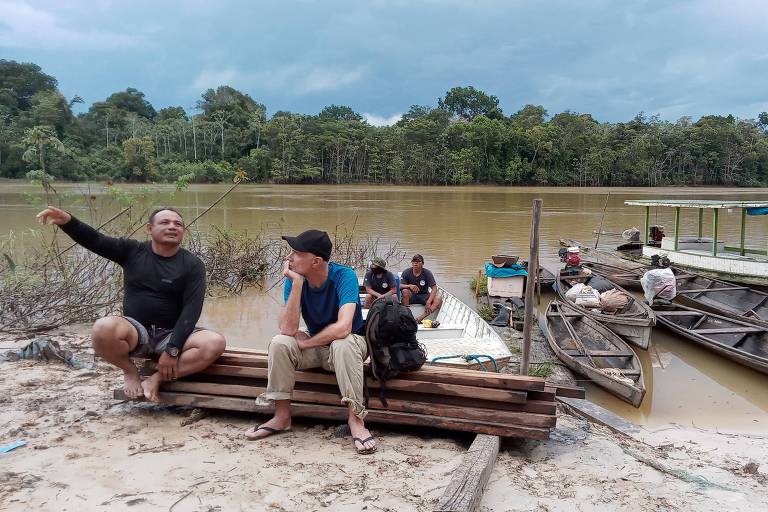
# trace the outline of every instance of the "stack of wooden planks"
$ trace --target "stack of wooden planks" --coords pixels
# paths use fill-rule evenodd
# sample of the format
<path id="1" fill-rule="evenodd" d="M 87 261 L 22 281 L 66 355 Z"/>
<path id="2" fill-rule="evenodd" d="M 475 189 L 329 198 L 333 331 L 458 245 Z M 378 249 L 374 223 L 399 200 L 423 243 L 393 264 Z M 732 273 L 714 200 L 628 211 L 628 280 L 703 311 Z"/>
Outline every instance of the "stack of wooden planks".
<path id="1" fill-rule="evenodd" d="M 425 366 L 417 371 L 401 375 L 386 382 L 386 408 L 379 398 L 379 382 L 371 378 L 367 380 L 370 393 L 367 422 L 437 428 L 512 437 L 546 439 L 556 423 L 555 395 L 583 398 L 583 388 L 548 385 L 542 378 Z M 265 391 L 267 383 L 267 355 L 263 352 L 246 349 L 230 348 L 215 363 L 201 373 L 163 384 L 159 395 L 161 403 L 269 414 L 273 407 L 256 404 L 254 399 Z M 291 406 L 293 416 L 342 421 L 347 421 L 347 407 L 342 405 L 334 374 L 320 370 L 298 371 Z M 153 372 L 154 363 L 148 361 L 142 371 L 146 374 Z M 121 390 L 116 390 L 115 398 L 125 398 Z"/>

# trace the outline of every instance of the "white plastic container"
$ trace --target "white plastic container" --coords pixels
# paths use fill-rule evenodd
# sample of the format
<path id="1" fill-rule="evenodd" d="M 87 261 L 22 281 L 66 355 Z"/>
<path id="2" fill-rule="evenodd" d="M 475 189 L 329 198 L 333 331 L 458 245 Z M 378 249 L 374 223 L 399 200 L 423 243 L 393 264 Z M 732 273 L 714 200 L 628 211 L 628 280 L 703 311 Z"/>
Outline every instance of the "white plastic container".
<path id="1" fill-rule="evenodd" d="M 510 277 L 500 278 L 487 277 L 487 286 L 489 296 L 509 297 L 523 297 L 525 280 L 526 276 L 514 276 Z"/>

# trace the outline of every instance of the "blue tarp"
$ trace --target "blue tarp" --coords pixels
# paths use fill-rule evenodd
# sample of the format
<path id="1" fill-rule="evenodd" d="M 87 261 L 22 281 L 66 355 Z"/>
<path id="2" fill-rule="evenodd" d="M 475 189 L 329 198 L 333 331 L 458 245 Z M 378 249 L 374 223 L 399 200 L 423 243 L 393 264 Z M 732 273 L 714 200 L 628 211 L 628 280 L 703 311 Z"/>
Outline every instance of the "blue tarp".
<path id="1" fill-rule="evenodd" d="M 519 264 L 515 264 L 510 267 L 504 268 L 497 268 L 490 262 L 485 262 L 485 272 L 488 277 L 499 278 L 519 276 L 528 276 L 527 271 Z"/>
<path id="2" fill-rule="evenodd" d="M 760 215 L 768 215 L 768 208 L 766 207 L 755 207 L 751 208 L 747 208 L 747 215 L 755 216 Z"/>

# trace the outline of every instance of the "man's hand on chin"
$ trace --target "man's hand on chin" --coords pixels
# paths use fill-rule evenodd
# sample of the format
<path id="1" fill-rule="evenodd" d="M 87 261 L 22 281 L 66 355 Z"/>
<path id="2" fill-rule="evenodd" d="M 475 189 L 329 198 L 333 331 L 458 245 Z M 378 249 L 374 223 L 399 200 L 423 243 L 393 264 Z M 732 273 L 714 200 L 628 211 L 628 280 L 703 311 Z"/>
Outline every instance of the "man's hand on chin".
<path id="1" fill-rule="evenodd" d="M 284 277 L 291 279 L 295 283 L 303 279 L 301 275 L 291 269 L 290 268 L 290 263 L 288 260 L 284 260 L 283 273 Z"/>

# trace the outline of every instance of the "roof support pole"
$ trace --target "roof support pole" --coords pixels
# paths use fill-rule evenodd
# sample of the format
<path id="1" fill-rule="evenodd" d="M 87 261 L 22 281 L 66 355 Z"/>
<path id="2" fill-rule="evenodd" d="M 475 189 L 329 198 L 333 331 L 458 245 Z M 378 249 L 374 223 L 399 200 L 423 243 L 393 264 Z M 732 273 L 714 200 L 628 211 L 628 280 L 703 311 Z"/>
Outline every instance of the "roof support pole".
<path id="1" fill-rule="evenodd" d="M 650 206 L 646 206 L 645 209 L 645 226 L 644 245 L 648 246 L 649 238 L 649 230 Z"/>
<path id="2" fill-rule="evenodd" d="M 680 218 L 680 212 L 681 208 L 676 206 L 675 211 L 675 221 L 674 248 L 675 252 L 679 250 L 679 240 Z"/>
<path id="3" fill-rule="evenodd" d="M 718 234 L 719 213 L 719 209 L 715 208 L 713 211 L 713 239 L 712 252 L 712 256 L 717 256 Z"/>
<path id="4" fill-rule="evenodd" d="M 741 256 L 744 256 L 746 252 L 745 247 L 745 237 L 746 215 L 747 209 L 742 207 L 741 212 L 741 222 L 740 245 L 740 252 Z"/>
<path id="5" fill-rule="evenodd" d="M 698 212 L 698 239 L 700 240 L 703 236 L 703 225 L 704 209 L 699 207 Z"/>

